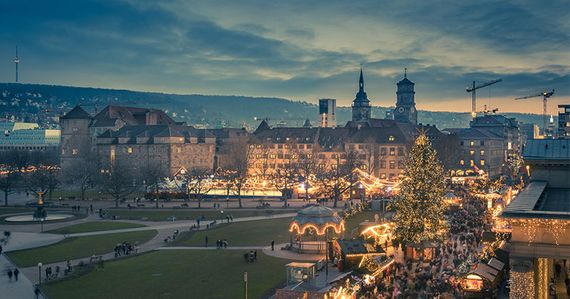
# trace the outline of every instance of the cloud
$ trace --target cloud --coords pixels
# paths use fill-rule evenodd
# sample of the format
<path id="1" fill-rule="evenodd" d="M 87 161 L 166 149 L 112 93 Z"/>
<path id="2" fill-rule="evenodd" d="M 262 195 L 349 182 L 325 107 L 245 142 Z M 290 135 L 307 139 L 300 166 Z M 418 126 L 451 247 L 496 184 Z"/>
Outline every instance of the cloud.
<path id="1" fill-rule="evenodd" d="M 269 2 L 256 0 L 183 1 L 43 1 L 9 0 L 1 4 L 0 15 L 0 78 L 3 82 L 13 78 L 12 60 L 16 43 L 20 46 L 22 79 L 27 82 L 109 87 L 168 92 L 275 96 L 313 101 L 323 97 L 338 98 L 340 103 L 349 104 L 354 96 L 359 65 L 363 63 L 366 76 L 366 87 L 370 97 L 382 105 L 390 105 L 394 102 L 395 84 L 401 77 L 403 68 L 408 68 L 409 77 L 416 82 L 417 97 L 427 104 L 466 98 L 465 87 L 471 80 L 482 81 L 501 77 L 505 81 L 489 88 L 487 92 L 497 97 L 508 98 L 555 87 L 558 97 L 570 97 L 570 33 L 569 8 L 565 0 L 550 1 L 548 5 L 526 1 L 497 1 L 485 0 L 477 2 L 442 0 L 436 3 L 420 1 L 293 1 Z"/>

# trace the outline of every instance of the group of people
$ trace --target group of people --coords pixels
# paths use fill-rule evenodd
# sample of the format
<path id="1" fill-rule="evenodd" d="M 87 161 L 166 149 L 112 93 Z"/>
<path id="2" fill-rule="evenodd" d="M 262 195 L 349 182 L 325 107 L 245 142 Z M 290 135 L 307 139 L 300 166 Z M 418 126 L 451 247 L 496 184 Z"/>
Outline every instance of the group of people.
<path id="1" fill-rule="evenodd" d="M 244 254 L 244 259 L 249 263 L 256 262 L 257 260 L 257 250 L 250 250 L 250 251 Z"/>
<path id="2" fill-rule="evenodd" d="M 447 221 L 451 227 L 444 243 L 433 249 L 432 253 L 424 257 L 420 254 L 419 260 L 415 261 L 407 259 L 397 259 L 388 275 L 371 287 L 362 291 L 369 296 L 365 298 L 409 298 L 445 295 L 452 297 L 459 296 L 461 291 L 459 280 L 465 269 L 470 270 L 465 265 L 477 260 L 482 248 L 482 234 L 491 225 L 486 218 L 486 209 L 483 201 L 470 195 L 466 191 L 463 195 L 463 206 L 456 210 L 447 214 Z M 405 256 L 396 243 L 395 255 L 399 258 Z"/>
<path id="3" fill-rule="evenodd" d="M 216 243 L 217 249 L 220 249 L 227 248 L 229 243 L 227 243 L 229 242 L 225 239 L 221 240 L 217 240 Z"/>
<path id="4" fill-rule="evenodd" d="M 12 282 L 12 278 L 13 276 L 16 282 L 18 281 L 18 277 L 20 272 L 16 267 L 14 270 L 10 269 L 8 269 L 7 274 L 8 277 L 10 282 Z"/>
<path id="5" fill-rule="evenodd" d="M 126 242 L 119 243 L 114 247 L 115 257 L 116 258 L 123 255 L 128 255 L 132 253 L 133 252 L 136 254 L 138 251 L 138 245 L 135 241 L 135 244 L 132 244 L 125 241 Z"/>

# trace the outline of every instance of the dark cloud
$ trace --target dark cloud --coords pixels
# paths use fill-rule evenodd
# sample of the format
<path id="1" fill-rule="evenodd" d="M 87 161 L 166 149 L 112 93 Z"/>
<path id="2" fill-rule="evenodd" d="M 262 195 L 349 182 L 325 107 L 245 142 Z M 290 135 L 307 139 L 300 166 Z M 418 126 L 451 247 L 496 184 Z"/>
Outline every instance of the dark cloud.
<path id="1" fill-rule="evenodd" d="M 490 88 L 495 96 L 508 97 L 555 87 L 559 96 L 570 96 L 570 33 L 568 1 L 551 1 L 546 5 L 529 1 L 496 1 L 486 0 L 475 2 L 444 0 L 435 3 L 420 1 L 285 1 L 276 3 L 256 1 L 176 2 L 102 1 L 45 1 L 7 0 L 0 5 L 0 81 L 9 81 L 13 76 L 12 58 L 16 44 L 20 45 L 22 77 L 26 82 L 36 82 L 165 91 L 288 97 L 299 99 L 314 100 L 319 97 L 333 97 L 349 101 L 354 95 L 359 64 L 364 63 L 368 93 L 372 98 L 388 103 L 394 100 L 395 86 L 405 66 L 409 69 L 410 76 L 417 84 L 418 96 L 428 101 L 466 97 L 464 87 L 472 80 L 482 81 L 500 77 L 505 81 Z M 476 57 L 465 54 L 466 65 L 448 62 L 447 56 L 462 57 L 450 44 L 440 45 L 442 37 L 465 47 L 489 49 L 490 60 L 496 52 L 497 67 L 478 66 Z M 365 29 L 369 32 L 378 32 L 378 36 L 367 36 L 367 43 L 357 41 L 352 45 L 334 46 L 334 38 L 342 41 Z M 519 59 L 512 66 L 500 59 L 507 54 Z M 537 56 L 551 61 L 543 65 L 533 62 Z M 347 28 L 327 28 L 327 24 L 343 25 Z"/>

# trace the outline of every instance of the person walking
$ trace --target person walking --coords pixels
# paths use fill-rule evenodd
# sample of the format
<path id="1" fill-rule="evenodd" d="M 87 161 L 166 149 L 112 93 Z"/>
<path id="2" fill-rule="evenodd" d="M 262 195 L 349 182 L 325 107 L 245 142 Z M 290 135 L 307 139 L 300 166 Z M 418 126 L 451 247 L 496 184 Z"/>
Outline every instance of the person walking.
<path id="1" fill-rule="evenodd" d="M 271 251 L 275 251 L 274 250 L 275 241 L 273 239 L 271 242 Z"/>
<path id="2" fill-rule="evenodd" d="M 3 248 L 0 244 L 0 256 L 2 254 Z"/>
<path id="3" fill-rule="evenodd" d="M 13 272 L 16 283 L 18 281 L 19 271 L 16 267 Z"/>
<path id="4" fill-rule="evenodd" d="M 12 280 L 13 273 L 11 269 L 9 269 L 7 273 L 9 278 L 10 283 Z"/>
<path id="5" fill-rule="evenodd" d="M 205 247 L 208 247 L 208 236 L 205 236 Z"/>

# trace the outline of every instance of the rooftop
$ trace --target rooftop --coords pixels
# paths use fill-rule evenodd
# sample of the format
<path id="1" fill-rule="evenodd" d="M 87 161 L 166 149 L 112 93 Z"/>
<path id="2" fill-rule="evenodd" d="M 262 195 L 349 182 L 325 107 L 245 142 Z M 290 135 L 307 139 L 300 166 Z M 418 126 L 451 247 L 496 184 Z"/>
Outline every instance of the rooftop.
<path id="1" fill-rule="evenodd" d="M 502 216 L 508 218 L 539 218 L 562 219 L 570 219 L 570 189 L 566 188 L 548 188 L 548 182 L 544 181 L 532 181 L 529 185 L 528 184 L 504 210 Z"/>
<path id="2" fill-rule="evenodd" d="M 570 161 L 570 139 L 531 139 L 533 140 L 528 140 L 526 145 L 523 149 L 523 156 L 525 160 L 541 160 L 545 159 L 552 160 L 561 160 Z"/>

